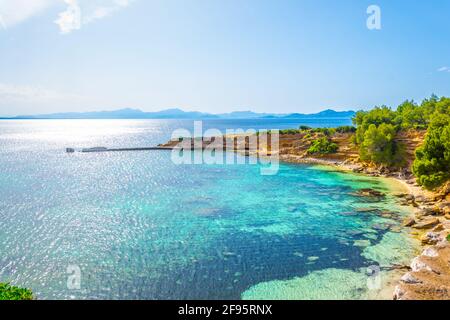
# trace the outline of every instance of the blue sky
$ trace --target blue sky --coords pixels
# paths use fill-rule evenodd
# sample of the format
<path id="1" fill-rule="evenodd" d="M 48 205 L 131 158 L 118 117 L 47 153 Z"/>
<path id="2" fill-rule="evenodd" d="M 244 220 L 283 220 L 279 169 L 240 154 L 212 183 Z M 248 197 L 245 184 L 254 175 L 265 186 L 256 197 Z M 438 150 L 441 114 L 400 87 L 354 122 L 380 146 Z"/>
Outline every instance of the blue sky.
<path id="1" fill-rule="evenodd" d="M 0 0 L 0 115 L 30 114 L 69 111 L 106 110 L 129 107 L 150 111 L 174 107 L 215 113 L 249 109 L 260 112 L 316 112 L 326 108 L 339 110 L 364 109 L 383 104 L 395 106 L 407 98 L 419 100 L 433 93 L 450 96 L 450 27 L 448 20 L 450 1 L 358 0 L 119 0 Z M 366 25 L 368 5 L 377 4 L 381 10 L 381 30 L 369 30 Z"/>

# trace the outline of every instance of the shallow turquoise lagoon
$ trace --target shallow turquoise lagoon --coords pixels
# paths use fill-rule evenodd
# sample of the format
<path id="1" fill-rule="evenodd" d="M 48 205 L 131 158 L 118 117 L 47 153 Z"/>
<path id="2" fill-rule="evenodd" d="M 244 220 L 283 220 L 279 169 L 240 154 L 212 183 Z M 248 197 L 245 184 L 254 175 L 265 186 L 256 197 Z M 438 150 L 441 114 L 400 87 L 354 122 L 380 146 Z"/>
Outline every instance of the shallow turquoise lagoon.
<path id="1" fill-rule="evenodd" d="M 282 164 L 276 176 L 260 176 L 260 167 L 253 165 L 176 165 L 171 162 L 170 152 L 141 152 L 97 154 L 64 154 L 64 148 L 68 146 L 82 147 L 103 146 L 111 147 L 151 145 L 165 141 L 172 129 L 181 124 L 171 122 L 121 121 L 39 122 L 2 122 L 0 128 L 0 280 L 31 288 L 40 299 L 315 299 L 339 298 L 360 299 L 370 296 L 366 269 L 370 266 L 377 266 L 384 270 L 395 264 L 407 263 L 415 253 L 415 243 L 395 228 L 408 212 L 399 206 L 392 195 L 378 202 L 355 196 L 353 191 L 369 187 L 388 193 L 392 187 L 384 180 L 340 172 L 315 166 Z M 69 266 L 78 266 L 81 271 L 81 289 L 70 290 L 67 285 Z M 395 212 L 391 215 L 381 215 L 383 211 Z"/>

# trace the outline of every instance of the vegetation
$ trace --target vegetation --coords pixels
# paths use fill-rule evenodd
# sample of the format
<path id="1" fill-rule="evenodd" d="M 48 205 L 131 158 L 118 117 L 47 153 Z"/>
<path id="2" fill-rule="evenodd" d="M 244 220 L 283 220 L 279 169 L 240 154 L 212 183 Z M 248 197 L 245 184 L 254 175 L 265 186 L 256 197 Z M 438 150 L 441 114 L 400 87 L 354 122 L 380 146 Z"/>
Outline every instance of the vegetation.
<path id="1" fill-rule="evenodd" d="M 420 103 L 408 100 L 399 105 L 395 110 L 386 106 L 376 107 L 369 111 L 358 111 L 353 119 L 354 126 L 343 126 L 335 128 L 313 128 L 303 125 L 296 129 L 281 130 L 280 134 L 291 135 L 303 133 L 305 139 L 315 139 L 308 150 L 308 154 L 328 154 L 337 152 L 338 146 L 329 139 L 335 134 L 353 134 L 353 141 L 359 150 L 360 159 L 380 166 L 401 168 L 405 166 L 407 162 L 405 147 L 397 138 L 399 133 L 412 130 L 427 130 L 423 145 L 416 150 L 416 156 L 411 169 L 417 178 L 418 183 L 428 189 L 435 189 L 450 180 L 450 98 L 440 98 L 434 95 Z"/>
<path id="2" fill-rule="evenodd" d="M 446 238 L 449 243 L 450 241 L 450 234 L 446 236 L 448 237 Z"/>
<path id="3" fill-rule="evenodd" d="M 385 106 L 375 108 L 369 111 L 360 111 L 354 117 L 353 122 L 357 127 L 355 134 L 354 141 L 359 147 L 361 160 L 372 162 L 378 165 L 384 165 L 392 167 L 399 167 L 405 164 L 404 147 L 394 139 L 400 131 L 411 130 L 428 130 L 423 146 L 416 151 L 416 157 L 412 169 L 420 184 L 429 189 L 438 187 L 450 178 L 450 99 L 433 95 L 430 99 L 426 99 L 420 104 L 410 101 L 404 101 L 395 111 Z"/>
<path id="4" fill-rule="evenodd" d="M 401 148 L 395 140 L 398 128 L 394 123 L 395 112 L 384 105 L 383 107 L 377 107 L 369 111 L 361 111 L 356 113 L 353 122 L 357 127 L 354 141 L 359 147 L 360 156 L 362 160 L 372 162 L 379 165 L 394 166 L 402 165 L 398 161 L 402 159 Z"/>
<path id="5" fill-rule="evenodd" d="M 10 284 L 0 283 L 0 300 L 33 300 L 33 295 L 30 289 L 24 289 L 12 286 Z"/>
<path id="6" fill-rule="evenodd" d="M 445 182 L 450 179 L 450 113 L 446 114 L 435 114 L 432 119 L 428 132 L 423 145 L 416 150 L 416 158 L 413 165 L 413 171 L 418 179 L 418 183 L 429 189 L 433 189 L 440 186 Z"/>
<path id="7" fill-rule="evenodd" d="M 371 124 L 365 132 L 360 147 L 360 158 L 365 161 L 369 161 L 378 164 L 393 167 L 397 167 L 403 165 L 405 161 L 403 150 L 402 146 L 395 141 L 396 131 L 395 127 L 391 124 L 386 124 L 384 123 L 378 126 Z"/>
<path id="8" fill-rule="evenodd" d="M 335 128 L 335 130 L 338 133 L 343 133 L 341 134 L 348 133 L 355 133 L 357 129 L 356 127 L 352 126 L 342 126 Z"/>
<path id="9" fill-rule="evenodd" d="M 328 137 L 333 135 L 335 133 L 335 129 L 333 128 L 316 128 L 312 130 L 312 132 L 322 134 Z"/>
<path id="10" fill-rule="evenodd" d="M 296 129 L 283 129 L 285 130 L 280 130 L 279 133 L 285 135 L 294 135 L 300 133 L 300 131 Z"/>
<path id="11" fill-rule="evenodd" d="M 326 137 L 322 137 L 313 141 L 311 147 L 306 151 L 310 154 L 327 154 L 336 153 L 338 149 L 338 145 L 332 142 Z"/>

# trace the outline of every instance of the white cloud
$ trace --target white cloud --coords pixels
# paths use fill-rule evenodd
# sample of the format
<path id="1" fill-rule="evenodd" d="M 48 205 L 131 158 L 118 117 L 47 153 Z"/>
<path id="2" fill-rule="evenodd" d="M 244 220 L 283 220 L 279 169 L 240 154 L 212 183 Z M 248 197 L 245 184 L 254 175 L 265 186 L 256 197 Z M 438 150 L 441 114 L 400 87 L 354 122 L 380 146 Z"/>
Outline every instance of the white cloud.
<path id="1" fill-rule="evenodd" d="M 47 102 L 63 100 L 72 99 L 83 99 L 83 97 L 78 95 L 63 93 L 51 90 L 36 86 L 15 85 L 11 84 L 0 83 L 0 100 L 3 102 Z"/>
<path id="2" fill-rule="evenodd" d="M 53 4 L 58 3 L 58 0 L 0 0 L 0 22 L 1 26 L 5 29 L 11 27 L 24 21 L 42 12 Z"/>
<path id="3" fill-rule="evenodd" d="M 107 0 L 99 1 L 99 0 L 87 2 L 79 0 L 64 0 L 68 6 L 66 11 L 60 13 L 58 18 L 55 22 L 59 27 L 62 34 L 66 34 L 76 30 L 80 29 L 82 25 L 88 24 L 94 21 L 110 16 L 117 11 L 128 6 L 134 0 Z"/>
<path id="4" fill-rule="evenodd" d="M 66 34 L 79 29 L 83 26 L 97 20 L 110 16 L 121 9 L 128 7 L 134 0 L 0 0 L 0 28 L 7 29 L 43 12 L 51 7 L 65 4 L 66 8 L 58 14 L 58 18 L 54 21 L 58 26 L 61 33 Z"/>
<path id="5" fill-rule="evenodd" d="M 81 29 L 81 9 L 77 1 L 78 0 L 64 0 L 68 6 L 66 10 L 60 13 L 59 12 L 59 17 L 55 22 L 59 27 L 61 33 L 64 34 L 70 33 L 71 31 Z"/>
<path id="6" fill-rule="evenodd" d="M 450 74 L 450 68 L 445 66 L 440 68 L 436 71 L 441 72 L 449 72 Z"/>

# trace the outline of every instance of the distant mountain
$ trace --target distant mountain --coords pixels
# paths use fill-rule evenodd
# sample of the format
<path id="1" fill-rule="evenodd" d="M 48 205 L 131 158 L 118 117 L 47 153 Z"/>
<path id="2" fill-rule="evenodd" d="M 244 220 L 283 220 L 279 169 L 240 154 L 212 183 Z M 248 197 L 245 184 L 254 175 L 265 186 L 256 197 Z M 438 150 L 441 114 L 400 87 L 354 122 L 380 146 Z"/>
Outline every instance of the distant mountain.
<path id="1" fill-rule="evenodd" d="M 303 114 L 299 113 L 287 114 L 277 114 L 257 113 L 250 111 L 239 111 L 221 114 L 213 114 L 198 112 L 187 112 L 177 108 L 164 110 L 157 112 L 144 112 L 138 109 L 127 108 L 113 111 L 84 112 L 78 113 L 73 112 L 36 115 L 28 115 L 6 118 L 1 119 L 285 119 L 338 118 L 351 118 L 355 115 L 355 111 L 335 111 L 330 109 L 314 114 Z"/>
<path id="2" fill-rule="evenodd" d="M 284 115 L 274 115 L 266 116 L 263 118 L 291 119 L 295 119 L 328 118 L 351 118 L 355 115 L 355 111 L 336 111 L 329 109 L 326 110 L 318 113 L 312 114 L 306 114 L 296 113 Z"/>
<path id="3" fill-rule="evenodd" d="M 128 108 L 112 111 L 86 112 L 76 113 L 72 112 L 68 113 L 42 114 L 43 115 L 29 115 L 13 117 L 9 119 L 197 119 L 218 118 L 218 116 L 199 112 L 185 112 L 180 109 L 170 109 L 157 112 L 144 112 L 138 109 L 133 109 Z"/>

